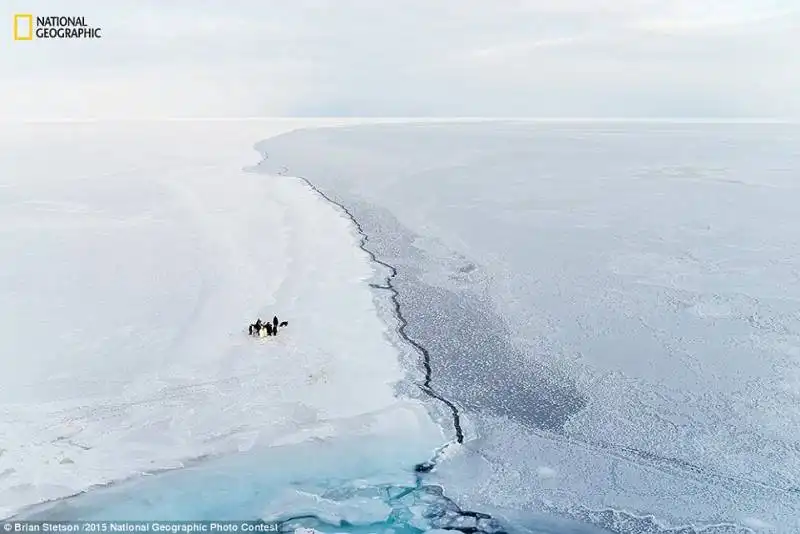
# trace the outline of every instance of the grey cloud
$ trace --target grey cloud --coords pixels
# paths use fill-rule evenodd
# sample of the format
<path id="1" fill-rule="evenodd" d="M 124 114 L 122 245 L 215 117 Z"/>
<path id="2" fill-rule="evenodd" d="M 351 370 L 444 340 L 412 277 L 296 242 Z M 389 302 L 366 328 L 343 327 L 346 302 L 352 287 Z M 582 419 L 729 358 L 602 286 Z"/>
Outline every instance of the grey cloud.
<path id="1" fill-rule="evenodd" d="M 132 108 L 141 113 L 183 115 L 205 110 L 206 114 L 341 115 L 482 115 L 515 116 L 767 115 L 800 116 L 800 66 L 794 50 L 800 49 L 797 12 L 791 2 L 776 0 L 670 0 L 506 0 L 502 2 L 439 0 L 376 2 L 369 0 L 304 0 L 265 2 L 246 0 L 101 1 L 83 0 L 71 4 L 68 10 L 104 27 L 105 38 L 97 42 L 38 42 L 9 44 L 0 58 L 0 68 L 14 72 L 13 79 L 0 80 L 4 102 L 25 88 L 40 99 L 39 113 L 89 113 L 92 102 L 79 103 L 82 94 L 93 95 L 95 112 L 123 115 Z M 31 9 L 44 12 L 63 11 L 63 5 L 53 0 L 38 0 Z M 46 86 L 61 87 L 67 99 Z"/>

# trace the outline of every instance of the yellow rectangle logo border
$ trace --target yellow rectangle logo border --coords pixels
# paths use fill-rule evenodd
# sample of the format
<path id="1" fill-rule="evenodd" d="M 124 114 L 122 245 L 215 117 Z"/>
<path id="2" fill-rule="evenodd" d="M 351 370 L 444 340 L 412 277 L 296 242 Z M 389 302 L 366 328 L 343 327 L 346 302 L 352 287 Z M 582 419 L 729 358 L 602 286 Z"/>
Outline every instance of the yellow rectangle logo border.
<path id="1" fill-rule="evenodd" d="M 27 41 L 33 39 L 33 14 L 14 14 L 14 41 Z M 21 27 L 21 23 L 27 19 L 28 31 L 25 38 L 20 36 L 19 28 Z"/>

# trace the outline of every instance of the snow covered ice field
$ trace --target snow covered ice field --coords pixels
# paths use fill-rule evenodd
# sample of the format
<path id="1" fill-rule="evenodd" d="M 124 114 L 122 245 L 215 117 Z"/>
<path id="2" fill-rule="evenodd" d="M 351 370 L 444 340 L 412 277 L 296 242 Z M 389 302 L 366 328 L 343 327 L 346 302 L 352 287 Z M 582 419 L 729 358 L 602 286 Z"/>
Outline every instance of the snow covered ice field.
<path id="1" fill-rule="evenodd" d="M 0 476 L 0 519 L 19 513 L 45 517 L 178 518 L 225 512 L 224 517 L 259 517 L 267 512 L 267 496 L 298 476 L 312 477 L 315 470 L 365 477 L 399 471 L 408 474 L 415 463 L 424 461 L 447 440 L 421 403 L 396 397 L 394 384 L 405 376 L 394 321 L 368 284 L 386 277 L 359 247 L 351 220 L 297 179 L 265 177 L 242 169 L 258 162 L 255 141 L 301 125 L 303 121 L 241 122 L 168 122 L 3 124 L 0 130 Z M 245 329 L 255 318 L 275 315 L 290 322 L 277 338 L 251 339 Z M 27 507 L 130 478 L 133 489 L 91 491 L 73 506 L 37 509 Z M 227 467 L 182 479 L 140 476 L 190 465 L 215 465 L 217 457 Z M 243 453 L 238 469 L 225 463 L 232 453 Z"/>
<path id="2" fill-rule="evenodd" d="M 460 505 L 510 518 L 521 528 L 535 524 L 527 514 L 547 511 L 626 533 L 691 532 L 800 532 L 800 126 L 792 124 L 614 123 L 508 123 L 364 126 L 291 132 L 262 142 L 258 148 L 268 156 L 261 169 L 305 177 L 354 214 L 369 238 L 366 248 L 399 270 L 395 283 L 410 335 L 431 353 L 432 387 L 455 403 L 470 423 L 465 450 L 440 464 L 428 479 L 441 483 Z"/>
<path id="3" fill-rule="evenodd" d="M 277 519 L 315 514 L 320 521 L 302 523 L 326 531 L 414 533 L 435 526 L 419 515 L 426 507 L 452 512 L 462 526 L 487 526 L 486 520 L 453 512 L 454 505 L 498 517 L 508 531 L 535 533 L 800 533 L 800 242 L 797 217 L 800 132 L 796 126 L 754 125 L 484 123 L 371 126 L 285 131 L 324 124 L 318 121 L 219 122 L 4 124 L 0 130 L 0 419 L 0 518 Z M 367 236 L 366 249 L 398 270 L 393 282 L 409 335 L 430 354 L 431 386 L 456 406 L 465 446 L 450 447 L 420 488 L 410 468 L 455 436 L 452 412 L 401 380 L 424 381 L 419 355 L 400 337 L 387 291 L 369 287 L 384 284 L 387 271 L 358 247 L 359 235 L 345 213 L 291 174 L 301 176 L 349 211 Z M 276 313 L 290 324 L 277 339 L 252 340 L 245 333 L 248 322 Z M 440 484 L 450 502 L 428 484 Z"/>

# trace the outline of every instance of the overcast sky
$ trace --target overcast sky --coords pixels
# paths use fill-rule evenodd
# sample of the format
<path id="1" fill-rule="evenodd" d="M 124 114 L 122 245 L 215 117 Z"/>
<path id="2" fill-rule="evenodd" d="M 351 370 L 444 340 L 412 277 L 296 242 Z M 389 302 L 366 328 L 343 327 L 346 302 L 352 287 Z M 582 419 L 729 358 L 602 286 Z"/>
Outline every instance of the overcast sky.
<path id="1" fill-rule="evenodd" d="M 66 118 L 280 116 L 713 117 L 755 117 L 800 118 L 800 0 L 171 0 L 6 0 L 2 3 L 8 31 L 0 46 L 0 118 Z M 84 15 L 89 25 L 103 27 L 102 40 L 13 42 L 11 29 L 14 12 L 43 15 Z"/>

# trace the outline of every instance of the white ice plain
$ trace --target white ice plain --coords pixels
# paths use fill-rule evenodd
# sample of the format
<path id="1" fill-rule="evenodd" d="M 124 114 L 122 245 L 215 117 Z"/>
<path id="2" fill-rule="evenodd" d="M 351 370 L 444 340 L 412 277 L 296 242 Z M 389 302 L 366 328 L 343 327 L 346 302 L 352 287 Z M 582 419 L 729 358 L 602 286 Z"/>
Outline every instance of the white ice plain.
<path id="1" fill-rule="evenodd" d="M 244 172 L 243 168 L 259 161 L 253 143 L 297 125 L 288 122 L 5 124 L 0 131 L 0 497 L 0 519 L 32 504 L 69 496 L 91 487 L 183 465 L 203 458 L 342 433 L 401 437 L 437 447 L 444 439 L 421 405 L 396 398 L 392 385 L 403 377 L 395 346 L 367 281 L 377 276 L 348 219 L 297 179 Z M 277 338 L 253 339 L 246 336 L 247 323 L 276 314 L 290 325 Z"/>

